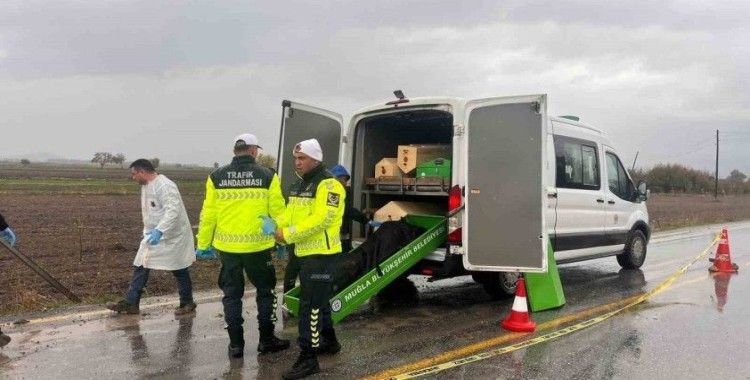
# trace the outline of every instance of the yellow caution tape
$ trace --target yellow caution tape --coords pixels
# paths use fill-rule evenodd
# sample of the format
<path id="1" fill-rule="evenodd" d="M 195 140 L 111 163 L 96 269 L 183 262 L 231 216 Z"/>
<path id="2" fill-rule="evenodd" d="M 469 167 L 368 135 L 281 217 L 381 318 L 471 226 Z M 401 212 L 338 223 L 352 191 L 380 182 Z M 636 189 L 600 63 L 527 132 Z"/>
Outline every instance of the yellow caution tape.
<path id="1" fill-rule="evenodd" d="M 708 254 L 709 250 L 720 240 L 718 234 L 711 243 L 702 252 L 681 268 L 672 274 L 655 288 L 635 298 L 631 301 L 618 309 L 565 328 L 558 330 L 515 344 L 491 350 L 477 354 L 410 371 L 395 375 L 381 377 L 377 375 L 367 378 L 400 380 L 403 379 L 411 379 L 440 372 L 449 369 L 508 353 L 532 346 L 561 337 L 600 323 L 628 309 L 645 301 L 668 288 L 694 264 Z"/>

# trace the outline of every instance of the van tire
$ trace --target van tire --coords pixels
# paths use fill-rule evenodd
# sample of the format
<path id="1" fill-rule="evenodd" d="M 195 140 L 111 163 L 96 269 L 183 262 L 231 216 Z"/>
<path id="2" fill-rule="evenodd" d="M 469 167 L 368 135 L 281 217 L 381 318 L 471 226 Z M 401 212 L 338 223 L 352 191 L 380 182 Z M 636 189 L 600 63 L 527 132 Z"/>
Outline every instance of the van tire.
<path id="1" fill-rule="evenodd" d="M 632 230 L 626 243 L 624 252 L 616 256 L 617 261 L 622 268 L 629 269 L 637 269 L 641 267 L 645 260 L 647 252 L 647 241 L 643 232 L 639 230 Z"/>
<path id="2" fill-rule="evenodd" d="M 496 300 L 509 298 L 515 295 L 516 291 L 516 280 L 520 277 L 520 273 L 514 272 L 472 272 L 472 277 L 474 281 L 482 285 L 485 291 L 489 294 L 491 298 Z"/>

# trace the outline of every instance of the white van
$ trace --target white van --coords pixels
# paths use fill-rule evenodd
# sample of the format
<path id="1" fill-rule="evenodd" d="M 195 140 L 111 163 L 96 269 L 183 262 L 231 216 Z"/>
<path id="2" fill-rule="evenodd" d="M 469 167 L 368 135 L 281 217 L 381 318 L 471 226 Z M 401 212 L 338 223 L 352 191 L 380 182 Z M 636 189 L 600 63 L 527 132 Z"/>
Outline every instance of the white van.
<path id="1" fill-rule="evenodd" d="M 638 268 L 643 264 L 650 232 L 645 202 L 647 190 L 644 182 L 636 188 L 610 142 L 601 131 L 580 122 L 574 116 L 547 117 L 546 94 L 470 100 L 442 97 L 407 99 L 397 90 L 398 99 L 356 111 L 345 130 L 342 116 L 334 112 L 285 100 L 282 104 L 283 114 L 278 157 L 282 183 L 285 188 L 295 180 L 291 151 L 296 142 L 316 137 L 322 145 L 325 163 L 330 167 L 339 162 L 351 170 L 353 203 L 359 209 L 376 209 L 393 200 L 429 202 L 441 205 L 449 216 L 448 240 L 445 246 L 425 258 L 411 271 L 437 279 L 469 274 L 492 295 L 498 297 L 513 295 L 519 272 L 542 272 L 547 270 L 547 241 L 551 242 L 558 264 L 615 255 L 623 268 Z M 385 157 L 393 157 L 399 144 L 451 144 L 452 164 L 450 183 L 429 183 L 395 187 L 372 182 L 375 164 Z M 364 239 L 365 230 L 354 227 L 354 239 Z"/>

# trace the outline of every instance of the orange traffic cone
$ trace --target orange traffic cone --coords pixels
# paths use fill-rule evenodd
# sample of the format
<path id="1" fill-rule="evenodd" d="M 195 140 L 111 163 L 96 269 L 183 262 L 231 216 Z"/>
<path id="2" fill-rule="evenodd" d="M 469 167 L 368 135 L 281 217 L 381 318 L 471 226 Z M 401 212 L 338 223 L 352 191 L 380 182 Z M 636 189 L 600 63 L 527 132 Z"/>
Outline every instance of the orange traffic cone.
<path id="1" fill-rule="evenodd" d="M 517 289 L 515 298 L 512 307 L 510 315 L 501 323 L 502 327 L 508 330 L 516 332 L 533 332 L 536 327 L 536 323 L 530 319 L 527 302 L 525 283 L 524 279 L 522 277 L 517 280 Z"/>
<path id="2" fill-rule="evenodd" d="M 715 259 L 713 260 L 713 264 L 708 270 L 712 272 L 733 273 L 738 272 L 738 266 L 731 262 L 729 245 L 728 240 L 728 233 L 726 228 L 723 228 L 717 249 Z"/>

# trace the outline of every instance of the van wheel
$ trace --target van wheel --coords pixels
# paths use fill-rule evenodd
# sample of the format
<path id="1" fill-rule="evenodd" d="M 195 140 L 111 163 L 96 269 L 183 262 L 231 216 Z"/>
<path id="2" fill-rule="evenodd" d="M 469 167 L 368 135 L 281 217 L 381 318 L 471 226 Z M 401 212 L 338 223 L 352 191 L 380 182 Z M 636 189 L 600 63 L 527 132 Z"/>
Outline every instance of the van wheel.
<path id="1" fill-rule="evenodd" d="M 505 299 L 514 296 L 516 292 L 516 282 L 520 276 L 520 273 L 514 272 L 472 272 L 472 277 L 474 281 L 482 285 L 485 291 L 494 299 Z"/>
<path id="2" fill-rule="evenodd" d="M 647 252 L 647 245 L 645 236 L 641 230 L 633 230 L 631 233 L 626 244 L 624 252 L 616 256 L 618 262 L 620 266 L 626 269 L 636 269 L 641 267 L 645 260 Z"/>

